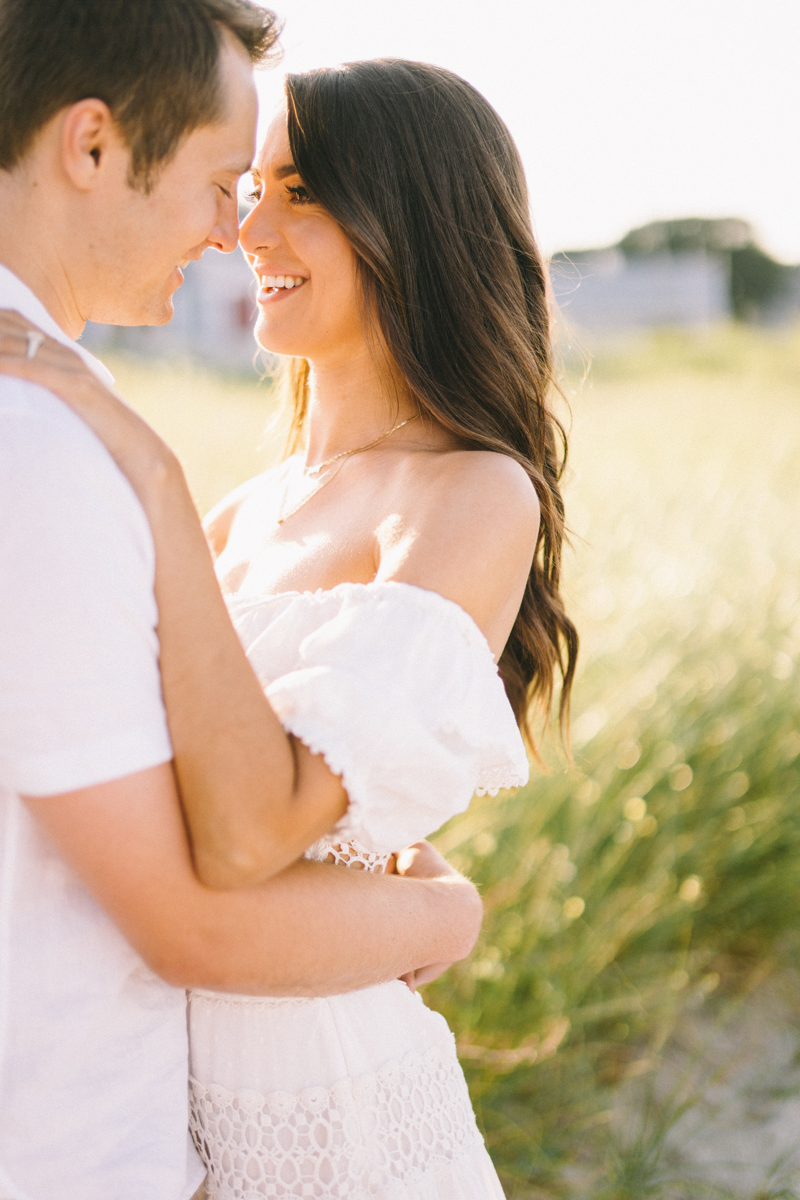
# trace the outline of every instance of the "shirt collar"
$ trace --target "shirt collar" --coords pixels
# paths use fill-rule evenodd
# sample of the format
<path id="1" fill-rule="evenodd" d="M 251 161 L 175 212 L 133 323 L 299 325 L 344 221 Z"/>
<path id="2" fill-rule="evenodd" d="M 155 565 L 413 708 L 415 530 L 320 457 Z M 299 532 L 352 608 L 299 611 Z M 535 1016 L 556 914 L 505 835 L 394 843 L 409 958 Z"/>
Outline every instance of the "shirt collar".
<path id="1" fill-rule="evenodd" d="M 31 289 L 6 267 L 0 263 L 0 307 L 14 310 L 37 326 L 47 335 L 67 346 L 78 354 L 101 380 L 108 385 L 113 385 L 114 379 L 110 371 L 95 357 L 66 334 L 60 327 Z"/>

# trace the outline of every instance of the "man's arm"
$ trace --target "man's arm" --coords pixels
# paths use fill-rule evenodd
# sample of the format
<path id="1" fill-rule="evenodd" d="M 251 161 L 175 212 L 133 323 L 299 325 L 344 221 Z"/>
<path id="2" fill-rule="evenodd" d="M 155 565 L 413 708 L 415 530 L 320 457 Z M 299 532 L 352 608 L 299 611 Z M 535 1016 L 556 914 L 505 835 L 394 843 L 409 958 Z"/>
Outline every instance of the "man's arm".
<path id="1" fill-rule="evenodd" d="M 164 764 L 118 780 L 58 796 L 27 798 L 28 807 L 95 898 L 151 968 L 169 983 L 249 994 L 286 995 L 322 995 L 352 990 L 395 978 L 435 963 L 456 961 L 470 953 L 480 927 L 481 903 L 473 886 L 452 870 L 432 879 L 386 876 L 300 861 L 264 884 L 227 893 L 202 886 L 194 874 L 171 767 Z"/>

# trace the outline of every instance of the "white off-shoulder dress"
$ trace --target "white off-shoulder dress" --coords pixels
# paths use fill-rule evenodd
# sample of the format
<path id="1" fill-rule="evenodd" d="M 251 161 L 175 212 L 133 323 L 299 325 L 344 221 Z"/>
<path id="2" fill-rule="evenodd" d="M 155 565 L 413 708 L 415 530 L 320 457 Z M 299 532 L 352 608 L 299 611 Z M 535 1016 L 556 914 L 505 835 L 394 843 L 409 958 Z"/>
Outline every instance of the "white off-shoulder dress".
<path id="1" fill-rule="evenodd" d="M 451 1033 L 445 1021 L 398 980 L 329 998 L 262 998 L 193 990 L 189 1001 L 192 1133 L 208 1169 L 207 1195 L 215 1200 L 310 1197 L 318 1200 L 496 1200 L 504 1195 L 477 1127 Z M 344 782 L 350 800 L 347 813 L 327 836 L 308 850 L 307 857 L 382 869 L 392 852 L 427 836 L 468 805 L 473 793 L 519 786 L 528 779 L 527 757 L 488 644 L 475 623 L 459 606 L 435 593 L 401 583 L 343 584 L 331 590 L 234 599 L 230 610 L 248 656 L 285 728 L 323 757 Z"/>

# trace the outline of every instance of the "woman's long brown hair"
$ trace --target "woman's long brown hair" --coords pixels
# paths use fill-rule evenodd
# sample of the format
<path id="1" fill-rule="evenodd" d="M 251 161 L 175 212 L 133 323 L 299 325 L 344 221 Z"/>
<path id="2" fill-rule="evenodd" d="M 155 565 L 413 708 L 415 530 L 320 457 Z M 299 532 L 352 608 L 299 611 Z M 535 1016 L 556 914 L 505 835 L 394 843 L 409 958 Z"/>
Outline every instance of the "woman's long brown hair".
<path id="1" fill-rule="evenodd" d="M 309 192 L 339 223 L 357 254 L 367 315 L 377 325 L 397 376 L 405 383 L 421 410 L 454 434 L 467 448 L 493 451 L 512 457 L 525 468 L 536 490 L 541 510 L 538 542 L 522 605 L 498 665 L 511 705 L 531 747 L 533 710 L 550 712 L 557 669 L 562 679 L 559 714 L 564 729 L 578 648 L 577 631 L 565 613 L 559 589 L 565 511 L 559 485 L 566 458 L 566 435 L 548 402 L 555 380 L 544 267 L 532 233 L 524 171 L 509 131 L 484 98 L 464 80 L 441 68 L 403 60 L 372 60 L 286 77 L 288 134 L 295 165 Z M 290 380 L 295 434 L 301 432 L 308 404 L 308 369 L 303 360 L 294 360 Z"/>

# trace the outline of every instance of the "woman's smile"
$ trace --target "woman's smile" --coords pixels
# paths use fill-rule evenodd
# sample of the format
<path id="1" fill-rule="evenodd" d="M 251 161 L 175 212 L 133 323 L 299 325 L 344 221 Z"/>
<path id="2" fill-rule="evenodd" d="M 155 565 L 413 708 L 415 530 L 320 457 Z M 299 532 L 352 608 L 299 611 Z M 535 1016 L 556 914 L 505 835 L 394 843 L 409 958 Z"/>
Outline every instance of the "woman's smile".
<path id="1" fill-rule="evenodd" d="M 307 278 L 296 275 L 284 274 L 275 275 L 258 272 L 261 283 L 257 296 L 257 302 L 260 304 L 284 298 L 293 290 L 300 288 L 307 282 Z"/>

